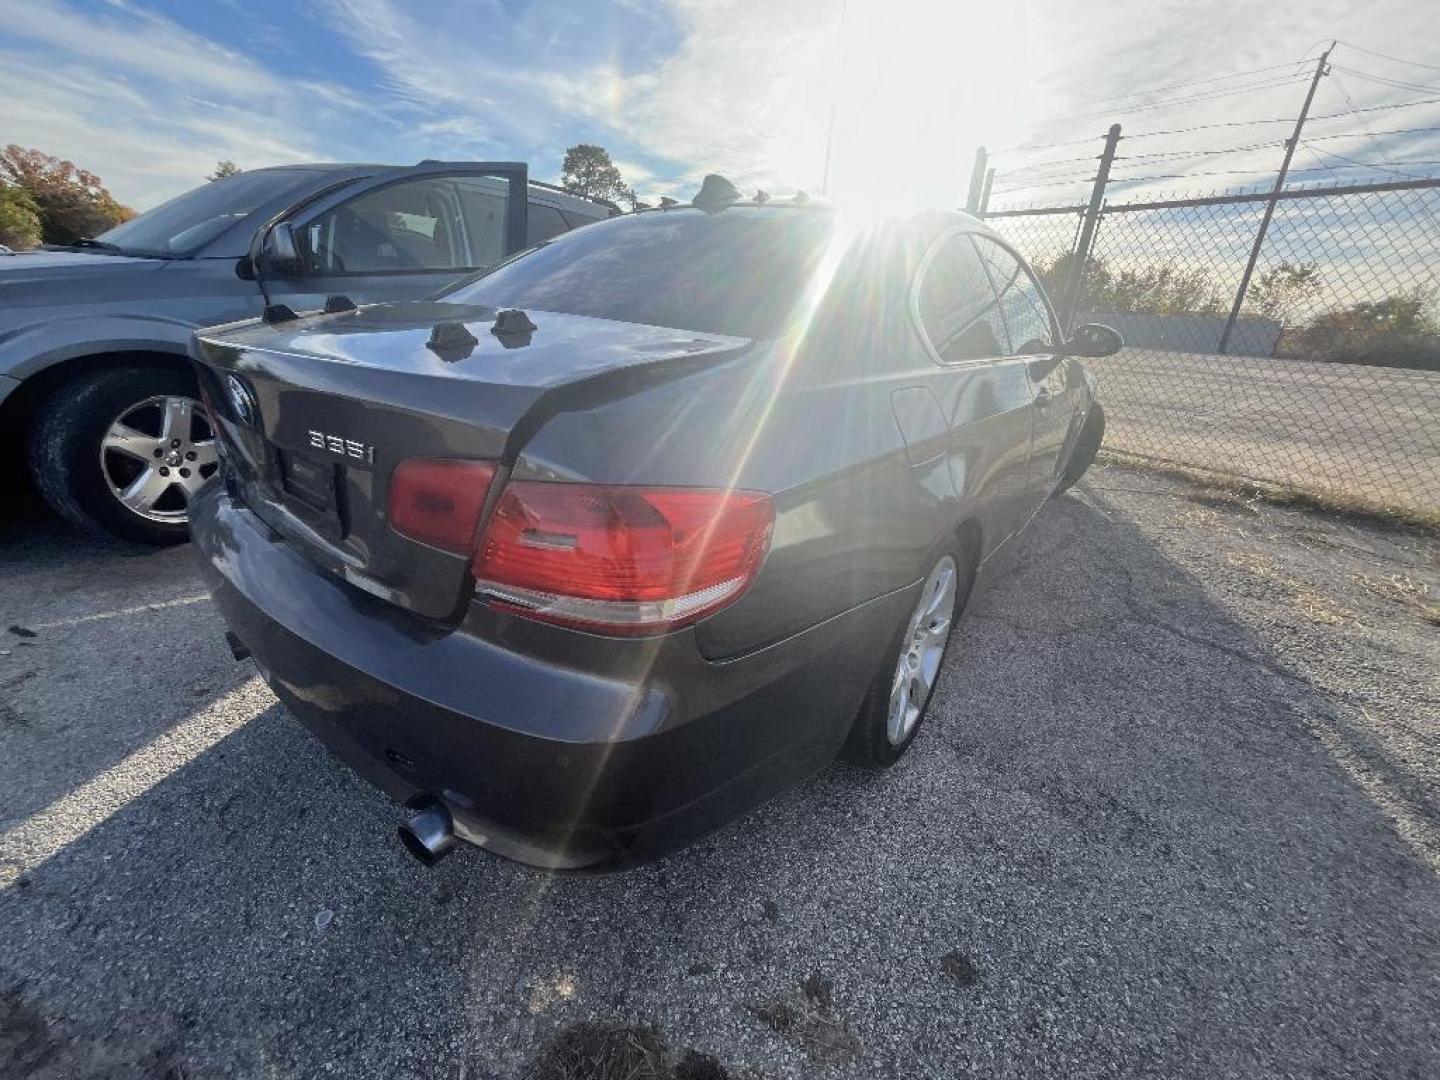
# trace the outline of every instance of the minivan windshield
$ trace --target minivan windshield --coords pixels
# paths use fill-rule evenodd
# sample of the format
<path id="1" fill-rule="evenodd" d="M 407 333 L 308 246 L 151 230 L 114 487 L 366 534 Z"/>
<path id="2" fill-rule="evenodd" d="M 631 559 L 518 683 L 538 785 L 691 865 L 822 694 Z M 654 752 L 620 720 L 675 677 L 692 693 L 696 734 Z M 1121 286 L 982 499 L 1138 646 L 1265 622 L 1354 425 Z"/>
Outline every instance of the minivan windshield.
<path id="1" fill-rule="evenodd" d="M 95 239 L 118 249 L 121 254 L 145 254 L 180 256 L 192 254 L 258 208 L 282 196 L 287 191 L 313 181 L 317 170 L 285 168 L 241 172 L 196 188 L 103 233 Z"/>
<path id="2" fill-rule="evenodd" d="M 822 208 L 735 206 L 713 215 L 689 208 L 646 212 L 590 225 L 559 237 L 443 295 L 445 301 L 552 311 L 674 328 L 762 339 L 776 337 L 823 256 L 833 227 L 833 212 Z"/>

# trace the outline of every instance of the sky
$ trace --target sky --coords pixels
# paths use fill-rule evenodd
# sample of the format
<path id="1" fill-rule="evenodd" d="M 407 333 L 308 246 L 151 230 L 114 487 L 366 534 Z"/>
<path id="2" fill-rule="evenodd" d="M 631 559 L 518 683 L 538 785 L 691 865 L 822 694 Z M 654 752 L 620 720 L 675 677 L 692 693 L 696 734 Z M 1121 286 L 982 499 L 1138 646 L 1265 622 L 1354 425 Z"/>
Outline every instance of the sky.
<path id="1" fill-rule="evenodd" d="M 1338 37 L 1331 74 L 1321 82 L 1294 179 L 1304 182 L 1440 174 L 1440 132 L 1382 133 L 1401 128 L 1440 127 L 1440 46 L 1429 5 L 1414 2 L 1171 0 L 940 2 L 932 0 L 451 0 L 0 0 L 0 141 L 59 155 L 99 174 L 119 200 L 142 211 L 203 181 L 221 158 L 248 168 L 297 161 L 527 160 L 535 177 L 557 180 L 565 148 L 582 140 L 606 147 L 641 196 L 689 196 L 707 171 L 776 193 L 801 189 L 855 202 L 962 203 L 977 144 L 995 150 L 994 204 L 1073 202 L 1082 197 L 1106 126 L 1121 121 L 1125 135 L 1115 173 L 1134 191 L 1205 192 L 1263 183 L 1278 162 L 1288 123 L 1297 111 L 1318 54 Z"/>

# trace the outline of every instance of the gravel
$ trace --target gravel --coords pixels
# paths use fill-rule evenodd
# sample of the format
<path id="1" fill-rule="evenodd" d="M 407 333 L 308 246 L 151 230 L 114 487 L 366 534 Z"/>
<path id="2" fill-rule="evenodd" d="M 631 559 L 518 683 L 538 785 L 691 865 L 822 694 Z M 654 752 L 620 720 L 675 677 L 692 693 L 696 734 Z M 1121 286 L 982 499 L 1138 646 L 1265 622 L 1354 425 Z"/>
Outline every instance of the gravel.
<path id="1" fill-rule="evenodd" d="M 964 625 L 926 728 L 901 767 L 879 775 L 839 766 L 664 862 L 611 876 L 551 876 L 468 850 L 427 872 L 393 840 L 397 809 L 325 755 L 227 648 L 185 549 L 145 550 L 83 539 L 34 510 L 0 534 L 0 1074 L 42 1077 L 509 1077 L 562 1075 L 555 1062 L 651 1056 L 650 1075 L 757 1077 L 959 1076 L 1426 1077 L 1440 1075 L 1440 575 L 1433 535 L 1263 505 L 1140 472 L 1104 468 L 1046 509 Z"/>

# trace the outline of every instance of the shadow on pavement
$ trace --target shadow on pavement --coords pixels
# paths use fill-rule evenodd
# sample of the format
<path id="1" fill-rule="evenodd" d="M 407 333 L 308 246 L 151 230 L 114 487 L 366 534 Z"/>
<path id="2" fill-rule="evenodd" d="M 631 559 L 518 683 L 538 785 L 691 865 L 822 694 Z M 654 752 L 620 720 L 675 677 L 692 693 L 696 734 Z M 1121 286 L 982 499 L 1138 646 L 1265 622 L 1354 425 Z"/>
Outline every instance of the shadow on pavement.
<path id="1" fill-rule="evenodd" d="M 653 1021 L 670 1041 L 767 1076 L 806 1070 L 808 1047 L 755 1021 L 755 1002 L 787 993 L 818 972 L 861 1053 L 826 1075 L 1434 1075 L 1440 1064 L 1434 991 L 1440 972 L 1440 883 L 1316 734 L 1319 724 L 1345 735 L 1344 707 L 1287 668 L 1207 587 L 1171 562 L 1131 521 L 1092 493 L 1053 504 L 1016 553 L 1020 567 L 980 598 L 950 657 L 943 695 L 905 765 L 881 776 L 839 766 L 676 856 L 625 875 L 550 877 L 469 851 L 425 872 L 392 839 L 397 810 L 325 756 L 277 705 L 262 711 L 0 895 L 0 988 L 50 1051 L 33 1075 L 104 1075 L 91 1060 L 180 1065 L 186 1076 L 513 1076 L 553 1034 L 581 1021 Z"/>

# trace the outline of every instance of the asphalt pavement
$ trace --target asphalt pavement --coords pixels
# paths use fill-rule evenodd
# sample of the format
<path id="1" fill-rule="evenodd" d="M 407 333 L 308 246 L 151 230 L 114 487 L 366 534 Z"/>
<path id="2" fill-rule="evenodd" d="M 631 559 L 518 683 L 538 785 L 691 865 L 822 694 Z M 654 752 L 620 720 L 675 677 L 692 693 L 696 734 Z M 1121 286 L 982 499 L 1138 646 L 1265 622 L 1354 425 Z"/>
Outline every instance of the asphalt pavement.
<path id="1" fill-rule="evenodd" d="M 1044 510 L 1016 553 L 1016 568 L 979 599 L 961 629 L 928 724 L 900 767 L 878 775 L 839 765 L 682 852 L 639 870 L 604 876 L 553 876 L 468 850 L 428 871 L 406 856 L 392 834 L 399 810 L 327 756 L 226 647 L 186 548 L 155 551 L 84 539 L 35 508 L 0 526 L 0 1073 L 5 1078 L 640 1077 L 1430 1077 L 1440 1075 L 1440 575 L 1434 535 L 1269 506 L 1112 466 Z"/>

